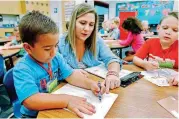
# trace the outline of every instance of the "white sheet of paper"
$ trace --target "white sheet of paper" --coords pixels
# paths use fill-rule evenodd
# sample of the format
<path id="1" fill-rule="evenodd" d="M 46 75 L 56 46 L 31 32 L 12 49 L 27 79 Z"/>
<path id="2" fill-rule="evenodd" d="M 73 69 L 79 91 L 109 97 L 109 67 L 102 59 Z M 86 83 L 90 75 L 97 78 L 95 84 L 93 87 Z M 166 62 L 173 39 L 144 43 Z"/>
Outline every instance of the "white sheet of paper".
<path id="1" fill-rule="evenodd" d="M 104 94 L 102 97 L 102 101 L 100 102 L 98 98 L 98 97 L 95 96 L 92 92 L 93 91 L 88 90 L 73 86 L 69 84 L 66 84 L 66 85 L 52 93 L 53 94 L 66 94 L 76 96 L 83 97 L 87 99 L 87 101 L 95 106 L 96 112 L 95 114 L 91 115 L 84 114 L 84 118 L 87 119 L 103 119 L 107 113 L 118 96 L 118 94 L 108 93 L 110 94 Z"/>
<path id="2" fill-rule="evenodd" d="M 107 74 L 107 70 L 104 65 L 100 65 L 93 67 L 84 69 L 88 72 L 98 76 L 105 79 Z M 133 72 L 126 70 L 122 69 L 119 74 L 120 78 L 125 76 Z"/>
<path id="3" fill-rule="evenodd" d="M 170 78 L 178 73 L 178 72 L 175 71 L 171 69 L 165 68 L 167 69 L 158 69 L 150 71 L 142 71 L 141 74 L 144 75 L 144 79 L 145 79 L 157 85 L 158 86 L 170 86 L 168 82 L 169 79 L 170 81 Z"/>

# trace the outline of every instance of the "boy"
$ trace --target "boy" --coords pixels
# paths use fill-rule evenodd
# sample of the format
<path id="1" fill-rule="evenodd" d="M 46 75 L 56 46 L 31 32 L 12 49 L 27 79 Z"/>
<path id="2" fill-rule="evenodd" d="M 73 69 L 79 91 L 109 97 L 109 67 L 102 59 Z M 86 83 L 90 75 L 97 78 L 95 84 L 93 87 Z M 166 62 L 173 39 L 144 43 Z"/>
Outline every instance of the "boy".
<path id="1" fill-rule="evenodd" d="M 37 117 L 37 111 L 48 109 L 63 108 L 67 108 L 76 113 L 79 117 L 83 117 L 82 112 L 91 115 L 96 112 L 94 106 L 86 102 L 84 98 L 62 94 L 57 95 L 47 94 L 52 91 L 57 84 L 57 79 L 61 81 L 65 79 L 69 83 L 76 86 L 92 90 L 96 95 L 100 91 L 99 86 L 98 88 L 97 83 L 90 79 L 89 79 L 79 71 L 71 69 L 67 64 L 60 54 L 56 53 L 56 48 L 59 41 L 58 40 L 59 37 L 57 25 L 48 17 L 38 12 L 34 11 L 25 15 L 22 19 L 19 25 L 20 36 L 23 42 L 23 46 L 27 53 L 19 62 L 14 68 L 13 77 L 14 75 L 14 83 L 17 94 L 19 100 L 22 105 L 20 110 L 24 118 L 25 117 Z M 104 85 L 102 85 L 101 93 L 104 93 Z"/>
<path id="2" fill-rule="evenodd" d="M 174 12 L 170 12 L 168 16 L 164 17 L 160 22 L 157 28 L 158 32 L 159 38 L 153 38 L 146 41 L 143 46 L 139 49 L 134 57 L 133 61 L 134 63 L 135 64 L 145 69 L 146 70 L 151 70 L 159 68 L 171 68 L 178 69 L 178 14 Z M 173 78 L 173 85 L 178 85 L 178 80 L 177 78 Z M 149 61 L 147 61 L 143 59 L 147 59 Z"/>

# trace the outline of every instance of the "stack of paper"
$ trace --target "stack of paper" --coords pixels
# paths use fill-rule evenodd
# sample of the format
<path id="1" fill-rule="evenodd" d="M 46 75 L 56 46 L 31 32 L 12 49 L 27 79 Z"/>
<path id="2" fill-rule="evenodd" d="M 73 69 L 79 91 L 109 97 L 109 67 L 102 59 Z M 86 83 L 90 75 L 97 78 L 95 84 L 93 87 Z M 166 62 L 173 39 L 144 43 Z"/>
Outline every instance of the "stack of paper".
<path id="1" fill-rule="evenodd" d="M 89 68 L 86 68 L 85 70 L 90 73 L 105 79 L 107 74 L 107 70 L 104 65 L 101 65 L 93 67 Z M 120 78 L 125 76 L 133 72 L 126 70 L 122 69 L 119 73 Z"/>
<path id="2" fill-rule="evenodd" d="M 141 72 L 142 74 L 143 76 L 144 74 L 144 79 L 145 79 L 159 86 L 170 86 L 169 83 L 168 83 L 171 78 L 175 75 L 177 75 L 178 72 L 175 71 L 171 69 L 165 68 L 167 69 L 158 69 L 149 71 L 145 71 Z"/>
<path id="3" fill-rule="evenodd" d="M 97 97 L 93 94 L 91 90 L 88 90 L 73 86 L 69 84 L 66 84 L 66 85 L 52 93 L 55 94 L 66 94 L 76 96 L 82 97 L 87 99 L 87 101 L 95 106 L 96 112 L 95 114 L 91 115 L 84 114 L 84 118 L 87 119 L 104 119 L 104 118 L 107 113 L 118 96 L 119 95 L 111 93 L 107 94 L 104 94 L 102 97 L 102 101 L 100 102 L 98 98 L 99 97 Z"/>

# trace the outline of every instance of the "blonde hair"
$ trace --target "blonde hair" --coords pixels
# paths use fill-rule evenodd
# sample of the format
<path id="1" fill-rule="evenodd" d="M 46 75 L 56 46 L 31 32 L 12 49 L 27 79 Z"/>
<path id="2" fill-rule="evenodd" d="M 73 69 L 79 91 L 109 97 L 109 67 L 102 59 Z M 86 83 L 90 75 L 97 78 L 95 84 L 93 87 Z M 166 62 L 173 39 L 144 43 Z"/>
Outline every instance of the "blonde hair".
<path id="1" fill-rule="evenodd" d="M 142 23 L 141 21 L 142 25 L 148 24 L 147 25 L 150 23 L 146 20 L 143 20 Z"/>
<path id="2" fill-rule="evenodd" d="M 69 43 L 71 47 L 75 54 L 76 54 L 76 40 L 75 33 L 76 33 L 75 29 L 76 23 L 76 19 L 77 19 L 82 16 L 88 13 L 94 13 L 95 17 L 95 22 L 94 29 L 92 33 L 89 37 L 89 38 L 86 39 L 85 44 L 85 48 L 89 49 L 95 57 L 96 55 L 96 43 L 97 29 L 97 25 L 98 17 L 96 12 L 94 8 L 88 4 L 84 3 L 77 5 L 74 9 L 72 13 L 71 18 L 69 25 L 67 37 L 66 39 Z"/>
<path id="3" fill-rule="evenodd" d="M 120 21 L 119 23 L 119 18 L 116 17 L 116 18 L 111 19 L 111 21 L 117 25 L 119 25 Z"/>

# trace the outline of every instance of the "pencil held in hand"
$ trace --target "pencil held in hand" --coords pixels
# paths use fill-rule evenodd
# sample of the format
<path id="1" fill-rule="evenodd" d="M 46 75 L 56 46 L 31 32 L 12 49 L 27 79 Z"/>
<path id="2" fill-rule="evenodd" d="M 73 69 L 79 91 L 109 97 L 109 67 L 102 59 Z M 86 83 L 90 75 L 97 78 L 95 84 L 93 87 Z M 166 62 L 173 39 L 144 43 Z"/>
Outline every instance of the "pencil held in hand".
<path id="1" fill-rule="evenodd" d="M 100 89 L 99 93 L 98 94 L 99 101 L 101 102 L 102 100 L 101 87 L 101 83 L 102 82 L 98 81 L 98 86 Z"/>

